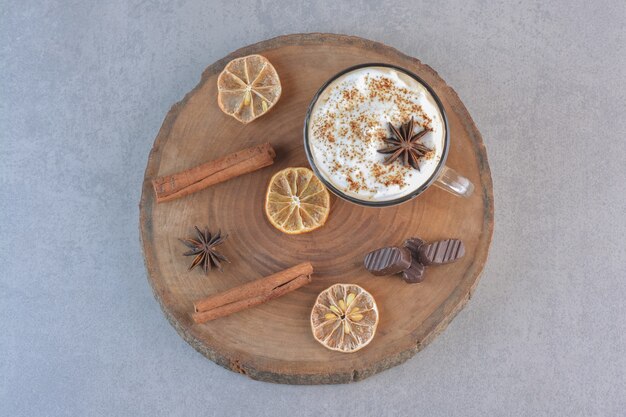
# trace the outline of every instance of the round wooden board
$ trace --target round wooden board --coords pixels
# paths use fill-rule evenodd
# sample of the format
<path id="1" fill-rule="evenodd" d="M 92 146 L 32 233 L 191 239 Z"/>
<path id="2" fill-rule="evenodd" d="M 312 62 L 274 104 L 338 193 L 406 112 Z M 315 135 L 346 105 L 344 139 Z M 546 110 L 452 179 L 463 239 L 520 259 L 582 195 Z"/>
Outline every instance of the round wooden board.
<path id="1" fill-rule="evenodd" d="M 493 190 L 486 153 L 481 136 L 459 97 L 430 67 L 385 45 L 360 38 L 327 34 L 300 34 L 279 37 L 243 48 L 206 68 L 198 85 L 169 111 L 156 139 L 146 169 L 140 206 L 141 238 L 150 285 L 167 318 L 185 340 L 206 357 L 227 368 L 259 380 L 297 384 L 344 383 L 359 380 L 407 360 L 440 333 L 470 298 L 487 258 L 493 230 Z M 267 184 L 273 173 L 288 166 L 308 166 L 303 147 L 302 129 L 307 106 L 320 85 L 343 68 L 366 62 L 388 62 L 414 71 L 434 88 L 448 113 L 452 140 L 447 164 L 473 180 L 477 190 L 470 199 L 459 198 L 433 187 L 411 202 L 391 208 L 362 208 L 333 196 L 330 216 L 324 227 L 306 235 L 288 236 L 274 229 L 265 217 L 263 207 Z M 318 292 L 337 282 L 356 283 L 371 292 L 379 305 L 380 321 L 375 338 L 367 347 L 351 355 L 327 350 L 313 339 L 309 322 L 310 312 Z M 282 98 L 271 112 L 246 126 L 221 112 L 217 104 L 216 77 L 230 59 L 254 53 L 265 55 L 277 69 L 283 88 Z M 150 180 L 158 176 L 174 173 L 264 141 L 270 141 L 278 152 L 274 165 L 177 200 L 157 205 Z M 194 324 L 190 317 L 193 301 L 309 260 L 316 270 L 311 284 L 269 303 L 201 325 Z M 363 255 L 378 247 L 400 244 L 411 235 L 430 240 L 454 237 L 464 240 L 467 255 L 457 263 L 427 269 L 424 283 L 408 285 L 399 277 L 373 277 L 362 268 Z M 195 225 L 220 228 L 231 236 L 220 248 L 232 261 L 221 274 L 217 271 L 206 276 L 199 270 L 187 271 L 190 259 L 182 256 L 184 248 L 177 238 L 191 236 Z"/>

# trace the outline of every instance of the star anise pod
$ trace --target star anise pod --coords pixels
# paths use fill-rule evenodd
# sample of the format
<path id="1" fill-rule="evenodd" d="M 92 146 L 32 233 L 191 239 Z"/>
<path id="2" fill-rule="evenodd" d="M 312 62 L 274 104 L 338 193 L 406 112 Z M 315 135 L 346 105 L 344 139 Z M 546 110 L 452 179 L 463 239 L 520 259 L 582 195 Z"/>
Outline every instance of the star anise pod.
<path id="1" fill-rule="evenodd" d="M 221 262 L 230 262 L 226 257 L 217 252 L 215 248 L 224 242 L 228 235 L 221 235 L 221 230 L 216 234 L 212 235 L 207 227 L 203 233 L 196 225 L 195 227 L 197 239 L 178 239 L 190 249 L 182 255 L 186 256 L 196 256 L 188 269 L 190 270 L 197 266 L 201 266 L 206 275 L 215 266 L 222 272 L 223 270 Z"/>
<path id="2" fill-rule="evenodd" d="M 425 129 L 413 135 L 414 121 L 413 116 L 410 121 L 400 126 L 399 130 L 390 123 L 389 126 L 392 133 L 391 137 L 383 139 L 387 146 L 378 150 L 379 153 L 390 154 L 385 160 L 383 164 L 387 165 L 402 157 L 401 161 L 406 166 L 410 166 L 420 171 L 418 160 L 431 151 L 431 150 L 418 141 L 430 130 Z"/>

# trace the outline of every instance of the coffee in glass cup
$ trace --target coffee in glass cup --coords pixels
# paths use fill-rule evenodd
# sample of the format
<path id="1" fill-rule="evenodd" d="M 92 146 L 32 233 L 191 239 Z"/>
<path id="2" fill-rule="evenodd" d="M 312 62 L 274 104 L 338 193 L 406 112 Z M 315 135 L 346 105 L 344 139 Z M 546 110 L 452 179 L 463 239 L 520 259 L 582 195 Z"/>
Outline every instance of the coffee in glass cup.
<path id="1" fill-rule="evenodd" d="M 368 206 L 388 206 L 398 204 L 414 198 L 434 183 L 456 195 L 469 196 L 473 190 L 471 182 L 445 166 L 449 143 L 449 135 L 446 115 L 441 103 L 431 88 L 415 75 L 401 68 L 385 64 L 364 64 L 342 71 L 326 83 L 317 93 L 308 109 L 304 133 L 306 154 L 314 171 L 329 189 L 340 197 L 355 203 Z"/>

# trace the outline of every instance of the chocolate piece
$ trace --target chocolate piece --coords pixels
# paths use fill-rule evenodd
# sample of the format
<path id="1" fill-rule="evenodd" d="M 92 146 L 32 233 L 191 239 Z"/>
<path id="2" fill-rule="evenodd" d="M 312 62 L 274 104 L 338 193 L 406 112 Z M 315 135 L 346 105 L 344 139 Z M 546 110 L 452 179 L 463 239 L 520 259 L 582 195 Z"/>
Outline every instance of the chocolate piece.
<path id="1" fill-rule="evenodd" d="M 412 253 L 413 254 L 417 255 L 420 246 L 424 245 L 426 242 L 423 240 L 419 238 L 415 237 L 407 239 L 404 243 L 404 247 L 408 248 Z"/>
<path id="2" fill-rule="evenodd" d="M 386 247 L 371 252 L 366 255 L 364 262 L 365 268 L 374 275 L 390 275 L 398 273 L 410 267 L 412 262 L 411 257 L 411 253 L 407 248 L 393 247 Z"/>
<path id="3" fill-rule="evenodd" d="M 415 254 L 412 258 L 412 262 L 410 267 L 402 272 L 402 276 L 405 282 L 410 283 L 418 283 L 423 281 L 424 277 L 424 273 L 425 267 L 418 260 Z"/>
<path id="4" fill-rule="evenodd" d="M 447 239 L 420 246 L 418 250 L 418 258 L 421 263 L 426 266 L 433 264 L 444 264 L 453 262 L 464 256 L 465 250 L 463 242 L 457 239 Z"/>

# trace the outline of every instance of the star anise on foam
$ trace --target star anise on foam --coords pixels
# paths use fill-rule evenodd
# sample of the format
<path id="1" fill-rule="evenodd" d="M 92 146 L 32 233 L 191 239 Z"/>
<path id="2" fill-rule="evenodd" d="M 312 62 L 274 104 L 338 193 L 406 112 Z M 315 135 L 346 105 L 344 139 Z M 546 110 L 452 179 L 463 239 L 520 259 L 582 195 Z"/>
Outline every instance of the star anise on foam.
<path id="1" fill-rule="evenodd" d="M 222 272 L 223 270 L 221 262 L 230 262 L 227 258 L 215 250 L 216 247 L 224 242 L 228 235 L 221 235 L 221 230 L 212 236 L 207 227 L 203 233 L 196 225 L 195 227 L 197 239 L 178 239 L 190 249 L 182 255 L 186 256 L 195 256 L 188 270 L 190 270 L 197 266 L 201 266 L 206 275 L 215 266 Z"/>
<path id="2" fill-rule="evenodd" d="M 390 123 L 389 126 L 392 133 L 391 137 L 383 139 L 387 146 L 377 152 L 390 155 L 385 159 L 384 164 L 387 165 L 402 157 L 401 161 L 406 166 L 411 166 L 419 171 L 419 160 L 432 150 L 418 141 L 430 130 L 425 129 L 413 135 L 414 121 L 413 116 L 410 121 L 397 128 Z"/>

